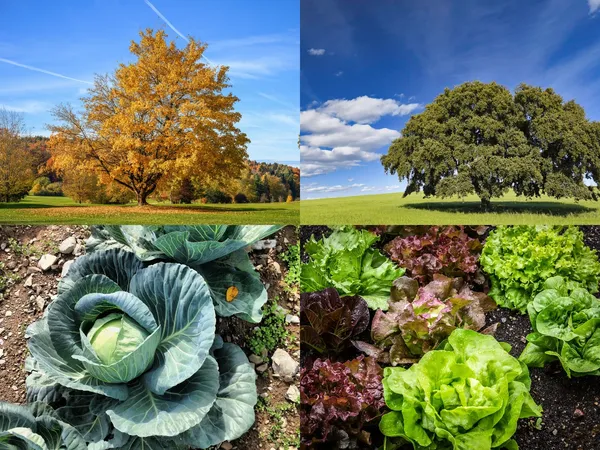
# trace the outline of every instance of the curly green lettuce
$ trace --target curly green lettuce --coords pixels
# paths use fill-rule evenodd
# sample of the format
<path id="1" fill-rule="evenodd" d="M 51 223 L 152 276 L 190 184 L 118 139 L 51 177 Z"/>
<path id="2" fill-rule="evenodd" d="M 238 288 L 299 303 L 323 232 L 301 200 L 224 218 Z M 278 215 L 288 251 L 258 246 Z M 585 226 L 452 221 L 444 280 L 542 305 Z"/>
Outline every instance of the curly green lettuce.
<path id="1" fill-rule="evenodd" d="M 544 282 L 550 277 L 561 276 L 574 282 L 593 293 L 598 292 L 600 265 L 596 252 L 584 245 L 583 234 L 576 226 L 507 226 L 496 228 L 487 239 L 480 260 L 483 270 L 490 276 L 491 288 L 489 294 L 498 305 L 525 313 L 529 302 L 543 289 Z"/>
<path id="2" fill-rule="evenodd" d="M 380 430 L 386 437 L 386 449 L 398 448 L 404 444 L 412 444 L 415 450 L 484 450 L 498 448 L 519 449 L 513 438 L 519 418 L 540 417 L 543 411 L 529 393 L 531 381 L 527 367 L 508 353 L 510 346 L 499 342 L 491 336 L 483 335 L 471 330 L 456 329 L 451 335 L 443 348 L 429 352 L 416 364 L 407 369 L 396 367 L 385 368 L 383 382 L 385 403 L 391 411 L 383 416 L 380 422 Z"/>
<path id="3" fill-rule="evenodd" d="M 336 230 L 328 237 L 318 240 L 313 237 L 305 244 L 304 249 L 310 258 L 309 262 L 302 267 L 301 282 L 301 292 L 315 292 L 331 287 L 336 288 L 340 295 L 351 296 L 359 295 L 364 298 L 370 308 L 387 310 L 392 281 L 403 275 L 405 270 L 396 266 L 392 261 L 371 246 L 378 241 L 379 237 L 366 230 L 358 230 L 353 227 L 344 227 Z"/>
<path id="4" fill-rule="evenodd" d="M 552 277 L 543 284 L 545 289 L 535 296 L 533 302 L 528 305 L 528 311 L 534 332 L 527 336 L 528 343 L 520 357 L 521 361 L 531 367 L 541 367 L 550 362 L 559 361 L 568 376 L 600 375 L 600 300 L 586 290 L 577 286 L 561 277 Z"/>

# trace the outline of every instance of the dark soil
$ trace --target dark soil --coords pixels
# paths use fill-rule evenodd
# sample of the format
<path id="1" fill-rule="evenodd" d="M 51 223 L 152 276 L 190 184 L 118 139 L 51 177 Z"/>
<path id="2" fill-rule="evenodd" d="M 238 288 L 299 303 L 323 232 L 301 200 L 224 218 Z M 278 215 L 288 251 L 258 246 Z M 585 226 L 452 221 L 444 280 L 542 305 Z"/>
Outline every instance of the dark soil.
<path id="1" fill-rule="evenodd" d="M 530 369 L 532 382 L 531 393 L 536 402 L 542 406 L 544 410 L 541 423 L 537 424 L 537 419 L 524 419 L 520 421 L 515 437 L 521 450 L 550 450 L 563 449 L 586 450 L 600 449 L 600 378 L 591 376 L 569 379 L 559 365 L 552 365 L 542 369 Z M 512 346 L 511 355 L 518 357 L 526 345 L 526 336 L 533 331 L 528 316 L 500 308 L 488 314 L 488 324 L 499 323 L 495 338 L 508 343 Z M 584 233 L 584 243 L 600 252 L 600 226 L 586 226 L 581 228 Z M 300 233 L 303 244 L 313 233 L 317 239 L 328 233 L 328 227 L 302 226 Z M 371 426 L 369 431 L 374 432 L 374 440 L 378 440 L 376 427 Z M 307 256 L 302 252 L 303 260 L 307 260 Z"/>
<path id="2" fill-rule="evenodd" d="M 46 306 L 56 293 L 62 265 L 75 255 L 61 255 L 57 265 L 44 273 L 36 267 L 41 255 L 47 253 L 59 255 L 58 246 L 66 237 L 75 236 L 81 242 L 90 235 L 88 227 L 62 226 L 0 226 L 0 264 L 4 264 L 4 270 L 0 271 L 0 278 L 9 279 L 8 285 L 0 295 L 0 401 L 25 403 L 25 377 L 24 362 L 28 352 L 24 332 L 29 324 L 41 317 L 42 313 L 35 300 L 39 296 L 43 297 Z M 288 247 L 297 243 L 296 227 L 288 226 L 276 235 L 277 245 L 273 250 L 253 251 L 249 254 L 267 287 L 269 300 L 276 300 L 278 304 L 292 315 L 299 314 L 299 297 L 298 286 L 286 289 L 284 280 L 288 264 L 280 258 Z M 299 428 L 299 417 L 297 408 L 287 408 L 282 417 L 274 418 L 265 411 L 257 409 L 255 425 L 241 438 L 231 443 L 221 444 L 223 449 L 265 450 L 281 448 L 280 442 L 269 437 L 273 425 L 281 428 L 281 436 L 297 436 Z M 272 376 L 270 366 L 268 371 L 258 376 L 257 383 L 258 394 L 271 405 L 283 405 L 291 403 L 284 398 L 290 384 Z M 255 325 L 233 318 L 218 318 L 217 331 L 228 342 L 233 342 L 241 346 L 247 354 L 251 353 L 247 345 L 247 339 Z M 288 340 L 281 345 L 294 359 L 299 360 L 299 325 L 287 324 Z M 25 283 L 30 274 L 34 274 L 31 287 L 26 287 Z"/>

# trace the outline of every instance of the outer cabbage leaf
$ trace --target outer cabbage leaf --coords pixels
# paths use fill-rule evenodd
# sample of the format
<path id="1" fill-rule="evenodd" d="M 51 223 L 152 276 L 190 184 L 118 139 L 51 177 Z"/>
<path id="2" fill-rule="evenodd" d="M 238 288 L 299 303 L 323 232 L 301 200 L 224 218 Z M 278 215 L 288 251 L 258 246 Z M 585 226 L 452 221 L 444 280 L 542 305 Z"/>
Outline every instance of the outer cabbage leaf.
<path id="1" fill-rule="evenodd" d="M 361 296 L 341 297 L 334 288 L 328 288 L 318 292 L 300 294 L 301 328 L 300 333 L 302 345 L 307 345 L 312 349 L 320 353 L 330 352 L 337 354 L 350 345 L 350 340 L 356 337 L 368 327 L 370 319 L 368 305 Z"/>
<path id="2" fill-rule="evenodd" d="M 525 313 L 529 302 L 543 289 L 544 282 L 551 277 L 560 276 L 594 293 L 598 292 L 600 265 L 595 251 L 584 245 L 582 232 L 576 226 L 515 226 L 513 227 L 499 227 L 491 232 L 485 243 L 480 260 L 483 270 L 489 275 L 491 282 L 490 296 L 501 306 Z"/>
<path id="3" fill-rule="evenodd" d="M 54 410 L 42 403 L 35 403 L 25 406 L 16 405 L 0 402 L 0 447 L 11 449 L 43 450 L 64 448 L 68 450 L 86 450 L 87 446 L 85 441 L 76 429 L 61 420 Z"/>
<path id="4" fill-rule="evenodd" d="M 193 226 L 165 226 L 161 227 L 123 226 L 95 227 L 92 238 L 88 241 L 88 251 L 110 248 L 120 248 L 133 252 L 141 261 L 154 262 L 159 260 L 176 262 L 187 265 L 200 273 L 208 283 L 217 314 L 221 316 L 236 315 L 245 320 L 258 324 L 262 318 L 262 307 L 267 299 L 267 293 L 244 249 L 253 243 L 276 232 L 281 226 L 236 226 L 214 225 L 197 225 Z M 227 301 L 226 291 L 232 286 L 237 288 L 239 295 L 232 301 Z"/>
<path id="5" fill-rule="evenodd" d="M 352 227 L 343 227 L 333 232 L 330 236 L 317 241 L 313 238 L 305 244 L 304 250 L 310 257 L 310 261 L 302 266 L 301 281 L 302 292 L 315 292 L 330 287 L 336 288 L 341 295 L 358 295 L 364 298 L 371 309 L 387 309 L 387 302 L 390 292 L 391 281 L 404 274 L 404 269 L 396 267 L 393 262 L 383 255 L 377 250 L 371 247 L 379 238 L 366 230 L 358 230 Z"/>
<path id="6" fill-rule="evenodd" d="M 471 330 L 456 329 L 450 336 L 442 349 L 429 352 L 416 364 L 407 369 L 396 367 L 385 368 L 383 384 L 386 404 L 392 411 L 383 416 L 380 423 L 380 430 L 386 437 L 386 445 L 392 446 L 398 440 L 411 443 L 415 449 L 438 448 L 461 450 L 503 448 L 516 448 L 516 444 L 511 439 L 515 432 L 519 418 L 540 417 L 542 412 L 529 393 L 531 381 L 527 367 L 511 356 L 504 347 L 491 336 L 483 335 Z"/>
<path id="7" fill-rule="evenodd" d="M 544 282 L 544 288 L 527 307 L 534 332 L 527 336 L 528 343 L 520 357 L 521 361 L 531 367 L 541 367 L 550 362 L 559 361 L 568 376 L 600 375 L 600 300 L 585 289 L 579 287 L 561 277 L 553 277 Z"/>
<path id="8" fill-rule="evenodd" d="M 379 417 L 384 406 L 382 386 L 382 370 L 374 359 L 361 357 L 345 363 L 333 362 L 327 359 L 318 359 L 302 367 L 300 379 L 301 405 L 300 415 L 302 444 L 308 447 L 321 443 L 328 443 L 329 448 L 359 448 L 370 443 L 370 434 L 363 429 L 365 424 Z"/>
<path id="9" fill-rule="evenodd" d="M 389 302 L 389 310 L 385 313 L 379 309 L 372 320 L 371 333 L 374 346 L 364 342 L 356 342 L 355 345 L 360 349 L 384 362 L 395 365 L 415 362 L 425 353 L 434 349 L 450 335 L 457 327 L 479 331 L 485 326 L 485 313 L 495 308 L 493 300 L 483 293 L 471 291 L 461 278 L 452 279 L 441 275 L 434 275 L 432 282 L 420 288 L 417 280 L 407 277 L 401 277 L 394 281 Z M 487 332 L 492 332 L 496 327 L 491 327 Z"/>

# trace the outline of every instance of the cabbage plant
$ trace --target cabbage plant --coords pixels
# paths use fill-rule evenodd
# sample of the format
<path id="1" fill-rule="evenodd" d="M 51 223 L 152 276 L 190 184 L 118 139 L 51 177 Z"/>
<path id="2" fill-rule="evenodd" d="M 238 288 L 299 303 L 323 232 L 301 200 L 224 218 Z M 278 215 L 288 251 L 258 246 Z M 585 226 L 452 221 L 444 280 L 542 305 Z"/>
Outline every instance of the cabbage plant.
<path id="1" fill-rule="evenodd" d="M 43 403 L 33 403 L 27 406 L 23 406 L 0 402 L 0 448 L 4 449 L 35 450 L 63 449 L 72 450 L 84 450 L 88 448 L 84 439 L 76 429 L 63 421 L 53 409 Z"/>
<path id="2" fill-rule="evenodd" d="M 531 380 L 527 367 L 509 354 L 510 345 L 498 342 L 493 336 L 483 335 L 471 330 L 457 329 L 451 334 L 443 348 L 429 352 L 416 364 L 407 369 L 396 367 L 385 368 L 383 382 L 385 403 L 391 411 L 383 416 L 380 422 L 380 429 L 386 437 L 386 449 L 398 448 L 407 443 L 412 444 L 414 449 L 488 450 L 493 448 L 518 449 L 518 445 L 512 438 L 517 428 L 518 419 L 541 416 L 542 409 L 529 394 Z"/>
<path id="3" fill-rule="evenodd" d="M 49 306 L 43 318 L 28 327 L 30 357 L 26 366 L 31 372 L 27 379 L 28 401 L 43 401 L 58 406 L 57 414 L 75 427 L 94 448 L 204 448 L 239 437 L 253 425 L 256 399 L 255 373 L 241 349 L 236 345 L 225 343 L 215 333 L 216 314 L 208 284 L 198 272 L 182 264 L 161 262 L 147 266 L 131 252 L 115 248 L 94 252 L 77 259 L 59 286 L 59 295 Z"/>
<path id="4" fill-rule="evenodd" d="M 199 273 L 205 279 L 212 297 L 217 315 L 225 317 L 235 315 L 246 321 L 257 323 L 262 319 L 261 307 L 267 302 L 267 293 L 245 250 L 247 246 L 276 232 L 281 226 L 265 226 L 259 225 L 247 226 L 209 225 L 177 226 L 133 226 L 105 226 L 92 228 L 92 236 L 86 243 L 87 251 L 92 252 L 114 248 L 120 248 L 133 252 L 137 258 L 146 263 L 165 262 L 176 262 L 190 267 Z M 232 301 L 232 292 L 236 293 Z"/>

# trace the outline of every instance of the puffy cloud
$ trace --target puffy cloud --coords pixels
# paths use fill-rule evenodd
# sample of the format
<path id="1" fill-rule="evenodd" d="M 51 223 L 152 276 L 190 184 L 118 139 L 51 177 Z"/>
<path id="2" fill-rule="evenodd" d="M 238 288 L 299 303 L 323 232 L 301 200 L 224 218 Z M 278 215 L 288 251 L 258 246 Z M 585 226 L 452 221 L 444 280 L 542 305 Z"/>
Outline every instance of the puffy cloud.
<path id="1" fill-rule="evenodd" d="M 599 10 L 600 8 L 600 0 L 588 0 L 588 4 L 590 9 L 590 14 L 592 14 Z"/>
<path id="2" fill-rule="evenodd" d="M 350 100 L 342 99 L 329 100 L 325 102 L 319 110 L 324 113 L 338 118 L 347 121 L 363 124 L 368 124 L 376 122 L 382 117 L 387 115 L 398 116 L 408 115 L 421 108 L 421 104 L 415 103 L 403 104 L 393 99 L 386 99 L 374 98 L 366 96 L 361 96 Z"/>
<path id="3" fill-rule="evenodd" d="M 319 48 L 321 49 L 311 48 L 309 49 L 308 50 L 308 54 L 312 56 L 323 56 L 325 53 L 325 49 Z"/>
<path id="4" fill-rule="evenodd" d="M 347 191 L 356 188 L 362 187 L 365 185 L 357 183 L 349 185 L 335 185 L 331 186 L 319 185 L 314 183 L 306 186 L 303 186 L 302 191 L 305 193 L 329 193 Z"/>

